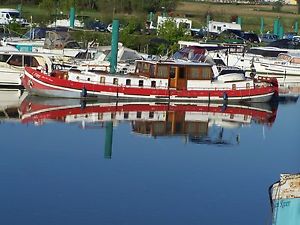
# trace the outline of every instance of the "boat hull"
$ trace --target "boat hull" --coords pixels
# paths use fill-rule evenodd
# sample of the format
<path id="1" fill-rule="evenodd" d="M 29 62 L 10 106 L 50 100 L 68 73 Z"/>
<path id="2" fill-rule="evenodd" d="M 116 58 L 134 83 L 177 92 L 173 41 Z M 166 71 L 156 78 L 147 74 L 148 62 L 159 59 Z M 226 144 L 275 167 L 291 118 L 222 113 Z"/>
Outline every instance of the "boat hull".
<path id="1" fill-rule="evenodd" d="M 187 102 L 192 101 L 232 101 L 239 102 L 243 101 L 258 102 L 266 102 L 271 100 L 274 94 L 278 92 L 278 87 L 273 86 L 271 85 L 263 87 L 239 90 L 229 89 L 218 89 L 208 88 L 201 90 L 181 90 L 160 88 L 132 87 L 113 85 L 107 85 L 99 83 L 73 81 L 50 76 L 31 68 L 26 68 L 22 81 L 23 86 L 31 93 L 35 95 L 50 97 L 71 98 L 98 98 L 125 99 L 132 99 L 162 101 L 183 101 Z"/>
<path id="2" fill-rule="evenodd" d="M 270 197 L 272 201 L 273 218 L 272 225 L 294 225 L 299 224 L 300 214 L 300 174 L 282 174 L 279 182 L 277 182 L 271 186 L 271 195 Z"/>

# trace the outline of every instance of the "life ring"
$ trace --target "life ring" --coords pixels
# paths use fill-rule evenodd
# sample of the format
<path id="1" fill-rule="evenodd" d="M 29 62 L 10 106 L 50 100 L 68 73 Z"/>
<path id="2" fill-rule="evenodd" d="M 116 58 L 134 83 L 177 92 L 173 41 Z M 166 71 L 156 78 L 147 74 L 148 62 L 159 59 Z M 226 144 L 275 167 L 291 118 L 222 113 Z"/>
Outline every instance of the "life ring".
<path id="1" fill-rule="evenodd" d="M 251 78 L 253 79 L 255 77 L 255 73 L 251 72 L 250 75 Z"/>

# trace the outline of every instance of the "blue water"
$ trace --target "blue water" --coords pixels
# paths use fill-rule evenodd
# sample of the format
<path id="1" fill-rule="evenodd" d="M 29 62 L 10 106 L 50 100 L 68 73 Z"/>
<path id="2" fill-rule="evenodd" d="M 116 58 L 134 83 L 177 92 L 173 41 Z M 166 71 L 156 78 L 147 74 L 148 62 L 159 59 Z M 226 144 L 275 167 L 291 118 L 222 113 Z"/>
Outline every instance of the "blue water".
<path id="1" fill-rule="evenodd" d="M 272 225 L 272 216 L 268 193 L 269 186 L 279 179 L 280 173 L 297 173 L 300 168 L 300 152 L 299 148 L 300 128 L 300 103 L 279 104 L 275 121 L 270 125 L 256 123 L 232 129 L 224 129 L 224 136 L 229 144 L 223 145 L 207 142 L 200 144 L 193 143 L 183 136 L 156 137 L 134 133 L 131 122 L 121 122 L 113 127 L 112 155 L 110 159 L 104 157 L 106 129 L 97 126 L 82 128 L 81 124 L 72 124 L 55 121 L 22 124 L 19 120 L 4 120 L 0 125 L 1 138 L 0 159 L 0 224 L 11 225 L 23 224 L 40 225 L 72 225 L 94 225 L 98 224 L 109 225 L 151 225 L 155 224 L 186 225 L 202 224 L 209 225 Z M 209 131 L 213 137 L 218 131 L 219 127 L 215 126 Z"/>

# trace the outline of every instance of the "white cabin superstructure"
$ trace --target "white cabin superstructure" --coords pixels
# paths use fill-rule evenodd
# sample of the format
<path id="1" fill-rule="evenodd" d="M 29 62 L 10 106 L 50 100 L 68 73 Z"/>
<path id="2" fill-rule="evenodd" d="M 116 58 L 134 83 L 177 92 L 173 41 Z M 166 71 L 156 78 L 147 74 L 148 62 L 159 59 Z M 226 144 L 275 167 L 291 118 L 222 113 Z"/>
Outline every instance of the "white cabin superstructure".
<path id="1" fill-rule="evenodd" d="M 11 51 L 0 51 L 0 87 L 8 87 L 21 86 L 21 76 L 23 75 L 25 66 L 29 66 L 33 68 L 36 68 L 50 72 L 52 71 L 52 59 L 53 55 L 49 55 L 29 52 Z"/>

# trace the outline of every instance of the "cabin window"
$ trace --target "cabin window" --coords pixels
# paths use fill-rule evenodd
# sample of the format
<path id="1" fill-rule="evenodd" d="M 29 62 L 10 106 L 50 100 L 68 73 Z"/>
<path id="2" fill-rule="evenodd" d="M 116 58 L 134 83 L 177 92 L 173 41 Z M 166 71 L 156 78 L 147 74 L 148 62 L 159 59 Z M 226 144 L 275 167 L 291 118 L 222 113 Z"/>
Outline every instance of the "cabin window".
<path id="1" fill-rule="evenodd" d="M 148 63 L 144 63 L 140 62 L 137 67 L 138 71 L 136 72 L 145 73 L 149 72 L 150 66 L 150 64 Z"/>
<path id="2" fill-rule="evenodd" d="M 22 55 L 14 55 L 9 59 L 8 64 L 15 66 L 21 66 L 23 65 L 22 60 Z"/>
<path id="3" fill-rule="evenodd" d="M 118 78 L 113 78 L 113 83 L 114 85 L 118 85 Z"/>
<path id="4" fill-rule="evenodd" d="M 137 118 L 141 118 L 142 113 L 141 112 L 137 112 Z"/>
<path id="5" fill-rule="evenodd" d="M 11 55 L 0 55 L 0 62 L 7 62 L 7 61 Z"/>
<path id="6" fill-rule="evenodd" d="M 103 120 L 103 113 L 99 113 L 98 116 L 98 120 Z"/>
<path id="7" fill-rule="evenodd" d="M 124 112 L 124 119 L 128 119 L 129 117 L 129 113 L 128 112 Z"/>
<path id="8" fill-rule="evenodd" d="M 170 78 L 175 78 L 176 68 L 177 67 L 171 66 L 170 69 Z"/>
<path id="9" fill-rule="evenodd" d="M 90 78 L 87 78 L 87 81 L 90 81 Z"/>
<path id="10" fill-rule="evenodd" d="M 155 88 L 156 86 L 156 81 L 151 81 L 151 87 Z"/>
<path id="11" fill-rule="evenodd" d="M 157 78 L 168 78 L 168 65 L 158 65 L 157 74 Z"/>
<path id="12" fill-rule="evenodd" d="M 105 77 L 101 76 L 100 79 L 100 83 L 103 83 L 104 85 L 105 81 Z"/>
<path id="13" fill-rule="evenodd" d="M 152 63 L 150 66 L 150 77 L 153 78 L 155 77 L 155 67 Z"/>
<path id="14" fill-rule="evenodd" d="M 236 90 L 236 84 L 232 84 L 232 90 Z"/>
<path id="15" fill-rule="evenodd" d="M 250 89 L 250 83 L 246 83 L 246 88 L 249 89 Z"/>
<path id="16" fill-rule="evenodd" d="M 146 63 L 141 64 L 143 65 L 142 70 L 142 72 L 149 72 L 150 66 L 150 64 Z"/>
<path id="17" fill-rule="evenodd" d="M 131 84 L 131 80 L 130 79 L 126 79 L 126 85 L 130 86 Z"/>
<path id="18" fill-rule="evenodd" d="M 184 77 L 185 79 L 185 68 L 184 67 L 180 67 L 179 70 L 179 78 L 183 79 Z"/>
<path id="19" fill-rule="evenodd" d="M 39 65 L 38 61 L 33 57 L 31 56 L 24 56 L 24 65 L 27 66 L 34 67 L 38 67 Z"/>
<path id="20" fill-rule="evenodd" d="M 143 80 L 139 80 L 139 84 L 138 82 L 139 87 L 143 87 L 143 82 L 144 84 Z"/>
<path id="21" fill-rule="evenodd" d="M 205 80 L 210 80 L 211 79 L 211 75 L 212 71 L 211 72 L 211 67 L 203 67 L 202 70 L 202 79 Z"/>
<path id="22" fill-rule="evenodd" d="M 188 79 L 195 80 L 199 79 L 200 75 L 199 77 L 200 74 L 199 73 L 199 67 L 190 67 L 188 70 Z"/>

